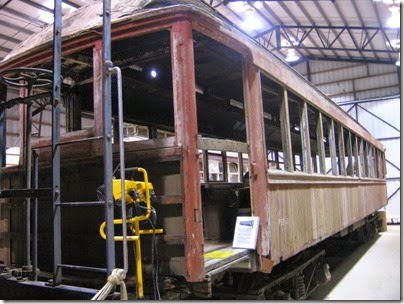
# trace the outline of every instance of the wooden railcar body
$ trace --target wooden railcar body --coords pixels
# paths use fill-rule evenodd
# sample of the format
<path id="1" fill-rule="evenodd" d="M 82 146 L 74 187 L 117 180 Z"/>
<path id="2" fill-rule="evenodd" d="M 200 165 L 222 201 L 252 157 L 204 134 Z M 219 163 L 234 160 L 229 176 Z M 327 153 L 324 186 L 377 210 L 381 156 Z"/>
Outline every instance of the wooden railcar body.
<path id="1" fill-rule="evenodd" d="M 209 216 L 220 216 L 224 211 L 205 214 L 204 192 L 212 191 L 214 201 L 218 191 L 237 188 L 241 184 L 215 183 L 200 180 L 199 163 L 205 150 L 214 150 L 248 154 L 249 189 L 251 205 L 250 214 L 261 218 L 256 252 L 249 253 L 249 270 L 270 273 L 273 266 L 330 236 L 353 227 L 368 216 L 387 204 L 384 157 L 384 147 L 351 117 L 286 64 L 228 23 L 213 11 L 195 1 L 174 1 L 170 2 L 125 0 L 117 2 L 113 8 L 112 40 L 116 42 L 161 31 L 169 31 L 172 76 L 174 135 L 170 137 L 125 143 L 126 166 L 142 166 L 149 170 L 158 198 L 159 225 L 165 229 L 165 234 L 159 238 L 163 273 L 184 276 L 188 282 L 203 282 L 210 271 L 204 253 L 206 238 L 204 234 Z M 93 200 L 96 188 L 102 183 L 102 114 L 101 89 L 102 68 L 101 55 L 102 38 L 100 34 L 101 16 L 101 2 L 80 9 L 63 21 L 63 57 L 88 49 L 92 50 L 92 68 L 94 127 L 89 129 L 62 134 L 62 199 L 66 201 Z M 207 138 L 198 132 L 194 47 L 195 31 L 239 54 L 242 59 L 242 78 L 246 131 L 246 141 Z M 308 105 L 349 135 L 350 147 L 344 147 L 344 135 L 341 141 L 333 135 L 334 142 L 328 142 L 329 146 L 339 144 L 340 162 L 344 163 L 336 174 L 326 174 L 319 169 L 314 173 L 311 151 L 315 151 L 320 159 L 323 148 L 313 145 L 313 137 L 305 126 L 304 109 L 300 126 L 302 172 L 296 171 L 292 160 L 289 118 L 282 109 L 287 109 L 288 93 L 297 96 L 302 102 L 302 108 Z M 103 211 L 89 208 L 84 211 L 63 209 L 63 258 L 71 263 L 100 265 L 104 262 L 103 242 L 98 233 L 98 224 L 103 221 Z M 269 169 L 263 104 L 262 77 L 273 80 L 283 88 L 280 115 L 281 132 L 276 133 L 282 143 L 285 166 L 284 170 Z M 23 207 L 17 200 L 2 200 L 2 239 L 1 259 L 8 263 L 23 263 Z M 51 60 L 51 26 L 24 42 L 0 64 L 0 70 L 21 66 L 39 66 Z M 52 255 L 51 248 L 47 246 L 51 240 L 51 210 L 46 201 L 41 201 L 39 210 L 41 222 L 40 231 L 40 268 L 46 270 Z M 39 149 L 41 170 L 40 181 L 45 185 L 50 183 L 49 165 L 51 157 L 50 138 L 33 139 L 33 148 Z M 2 168 L 2 189 L 20 187 L 23 182 L 21 166 Z M 20 114 L 22 126 L 25 106 L 20 105 Z M 114 144 L 114 159 L 118 160 L 118 146 Z M 328 152 L 330 158 L 338 158 L 331 147 Z M 84 139 L 79 143 L 68 143 L 78 139 Z M 337 160 L 331 160 L 334 170 Z"/>

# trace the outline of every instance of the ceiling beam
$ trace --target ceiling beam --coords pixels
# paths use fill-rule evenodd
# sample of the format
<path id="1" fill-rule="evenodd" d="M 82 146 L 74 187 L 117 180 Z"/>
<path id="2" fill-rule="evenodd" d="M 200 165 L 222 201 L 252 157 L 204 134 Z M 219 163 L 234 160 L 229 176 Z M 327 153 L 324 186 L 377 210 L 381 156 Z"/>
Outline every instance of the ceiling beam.
<path id="1" fill-rule="evenodd" d="M 278 2 L 278 4 L 288 15 L 293 21 L 294 22 L 295 22 L 298 26 L 299 22 L 297 19 L 284 3 L 280 2 Z M 307 37 L 314 46 L 317 47 L 319 46 L 315 40 L 310 36 L 307 36 Z M 319 33 L 319 37 L 322 43 L 322 38 Z M 326 55 L 323 53 L 324 52 L 320 50 L 320 52 L 322 55 Z M 337 53 L 333 54 L 336 55 L 336 54 Z"/>
<path id="2" fill-rule="evenodd" d="M 364 26 L 364 22 L 361 14 L 355 1 L 351 0 L 351 2 L 354 8 L 356 15 L 357 15 L 362 26 Z M 370 45 L 371 49 L 374 49 L 374 46 L 372 42 L 370 40 Z M 364 31 L 366 35 L 365 38 L 368 36 L 369 36 L 369 34 L 367 30 Z M 377 59 L 378 57 L 376 53 L 375 52 L 374 55 Z"/>
<path id="3" fill-rule="evenodd" d="M 28 35 L 32 35 L 34 32 L 30 30 L 16 25 L 6 21 L 2 20 L 0 20 L 0 25 L 6 27 L 23 33 Z"/>
<path id="4" fill-rule="evenodd" d="M 310 60 L 330 61 L 343 62 L 368 63 L 383 64 L 390 64 L 394 65 L 395 64 L 395 60 L 385 59 L 380 59 L 382 58 L 377 59 L 366 57 L 339 57 L 339 58 L 324 56 L 311 56 L 307 58 Z M 295 62 L 290 66 L 294 66 L 299 63 L 303 62 L 303 60 L 296 62 Z"/>
<path id="5" fill-rule="evenodd" d="M 5 7 L 1 10 L 3 11 L 10 14 L 23 19 L 32 23 L 40 27 L 47 25 L 47 23 L 40 20 L 29 15 L 23 13 L 19 11 L 12 9 L 8 7 Z"/>
<path id="6" fill-rule="evenodd" d="M 392 50 L 393 49 L 394 49 L 391 44 L 390 40 L 387 35 L 385 31 L 382 26 L 382 23 L 379 12 L 377 9 L 376 5 L 374 1 L 372 1 L 372 6 L 374 11 L 380 28 L 382 32 L 384 37 L 382 38 L 385 38 L 389 44 Z M 390 57 L 391 58 L 392 58 L 391 54 Z M 397 32 L 399 33 L 399 31 Z M 401 35 L 397 35 L 399 36 Z"/>
<path id="7" fill-rule="evenodd" d="M 23 40 L 16 39 L 16 38 L 5 35 L 4 35 L 0 33 L 0 39 L 7 40 L 5 41 L 11 42 L 17 44 L 21 43 L 22 41 Z"/>

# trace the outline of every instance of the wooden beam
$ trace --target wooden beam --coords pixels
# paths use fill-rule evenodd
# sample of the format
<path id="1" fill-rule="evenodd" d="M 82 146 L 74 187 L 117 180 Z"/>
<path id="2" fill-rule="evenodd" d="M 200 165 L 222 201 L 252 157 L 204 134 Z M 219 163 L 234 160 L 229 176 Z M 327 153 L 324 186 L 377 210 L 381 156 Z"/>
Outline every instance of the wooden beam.
<path id="1" fill-rule="evenodd" d="M 362 171 L 360 157 L 360 150 L 358 142 L 358 137 L 354 135 L 354 152 L 355 164 L 355 168 L 356 176 L 358 176 L 359 178 L 363 175 L 361 173 Z"/>
<path id="2" fill-rule="evenodd" d="M 331 161 L 332 173 L 334 175 L 338 175 L 337 157 L 336 148 L 335 131 L 334 122 L 332 119 L 331 122 L 328 126 L 328 130 L 329 148 Z"/>
<path id="3" fill-rule="evenodd" d="M 339 156 L 339 169 L 340 175 L 344 175 L 345 176 L 347 175 L 346 168 L 346 164 L 345 155 L 346 155 L 345 151 L 344 134 L 344 130 L 342 126 L 339 126 L 338 129 L 338 147 L 339 153 L 338 158 Z"/>
<path id="4" fill-rule="evenodd" d="M 358 139 L 360 140 L 359 149 L 360 160 L 361 168 L 361 177 L 366 177 L 366 167 L 364 151 L 364 141 L 362 139 Z"/>
<path id="5" fill-rule="evenodd" d="M 271 247 L 270 218 L 270 210 L 269 206 L 267 174 L 268 163 L 266 151 L 264 126 L 263 107 L 261 85 L 261 77 L 260 70 L 257 66 L 253 65 L 248 57 L 243 60 L 243 78 L 244 100 L 246 107 L 246 112 L 247 135 L 249 147 L 249 161 L 250 189 L 253 215 L 260 217 L 257 252 L 260 256 L 265 257 L 269 256 Z M 258 264 L 260 269 L 263 265 Z"/>
<path id="6" fill-rule="evenodd" d="M 292 172 L 294 171 L 294 163 L 293 158 L 291 138 L 290 127 L 289 113 L 288 96 L 288 92 L 284 87 L 284 94 L 281 105 L 280 112 L 281 135 L 282 139 L 282 145 L 284 157 L 285 170 Z"/>
<path id="7" fill-rule="evenodd" d="M 348 167 L 347 174 L 350 176 L 354 176 L 354 172 L 353 155 L 352 138 L 351 132 L 349 130 L 348 133 L 348 139 L 347 143 L 348 157 Z"/>
<path id="8" fill-rule="evenodd" d="M 102 61 L 102 41 L 100 40 L 95 43 L 95 45 L 93 48 L 93 96 L 94 118 L 94 136 L 103 136 L 103 112 L 102 91 L 102 87 L 103 75 L 102 70 L 103 66 Z"/>
<path id="9" fill-rule="evenodd" d="M 325 154 L 324 139 L 323 125 L 322 114 L 320 111 L 318 114 L 316 131 L 317 143 L 317 147 L 319 158 L 319 172 L 322 174 L 326 174 Z"/>
<path id="10" fill-rule="evenodd" d="M 371 166 L 369 154 L 369 145 L 365 140 L 364 144 L 365 150 L 364 154 L 365 162 L 365 175 L 366 177 L 370 177 L 371 175 Z"/>
<path id="11" fill-rule="evenodd" d="M 184 248 L 185 252 L 185 268 L 187 281 L 192 282 L 202 282 L 205 278 L 204 263 L 202 207 L 201 202 L 199 170 L 199 155 L 197 147 L 197 137 L 198 133 L 196 107 L 195 82 L 194 57 L 192 29 L 192 24 L 190 20 L 185 20 L 174 23 L 170 32 L 171 38 L 171 48 L 172 74 L 174 102 L 174 114 L 176 137 L 177 144 L 182 150 L 182 156 L 181 169 L 182 175 L 184 200 L 183 209 L 185 236 Z"/>
<path id="12" fill-rule="evenodd" d="M 300 119 L 300 129 L 301 137 L 302 151 L 303 167 L 303 171 L 307 173 L 313 173 L 311 155 L 310 135 L 309 130 L 308 114 L 307 109 L 307 104 L 304 100 L 302 108 L 301 106 Z"/>

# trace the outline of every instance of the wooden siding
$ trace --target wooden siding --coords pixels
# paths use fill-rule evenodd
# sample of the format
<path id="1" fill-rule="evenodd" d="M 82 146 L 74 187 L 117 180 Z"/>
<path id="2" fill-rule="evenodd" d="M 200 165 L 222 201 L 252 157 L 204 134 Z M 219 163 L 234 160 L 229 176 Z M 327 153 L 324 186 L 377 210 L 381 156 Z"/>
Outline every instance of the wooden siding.
<path id="1" fill-rule="evenodd" d="M 319 177 L 303 174 L 271 173 L 268 182 L 268 204 L 270 208 L 270 223 L 269 228 L 271 236 L 271 258 L 277 263 L 291 256 L 360 220 L 386 205 L 385 182 L 369 179 L 360 181 L 354 178 L 334 177 L 323 176 Z"/>

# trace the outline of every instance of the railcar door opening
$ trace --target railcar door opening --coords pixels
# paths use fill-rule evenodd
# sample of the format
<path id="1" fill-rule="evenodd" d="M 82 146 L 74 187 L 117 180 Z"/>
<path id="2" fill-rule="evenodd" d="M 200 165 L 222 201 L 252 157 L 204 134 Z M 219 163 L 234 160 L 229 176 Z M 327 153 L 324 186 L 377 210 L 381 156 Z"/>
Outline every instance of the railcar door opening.
<path id="1" fill-rule="evenodd" d="M 249 178 L 249 169 L 246 132 L 245 109 L 243 93 L 242 68 L 243 59 L 240 54 L 221 44 L 195 31 L 193 33 L 194 45 L 198 132 L 198 147 L 200 152 L 199 163 L 204 234 L 205 271 L 208 273 L 216 268 L 227 264 L 246 255 L 248 251 L 244 249 L 232 249 L 232 241 L 237 216 L 251 216 L 251 208 Z"/>

